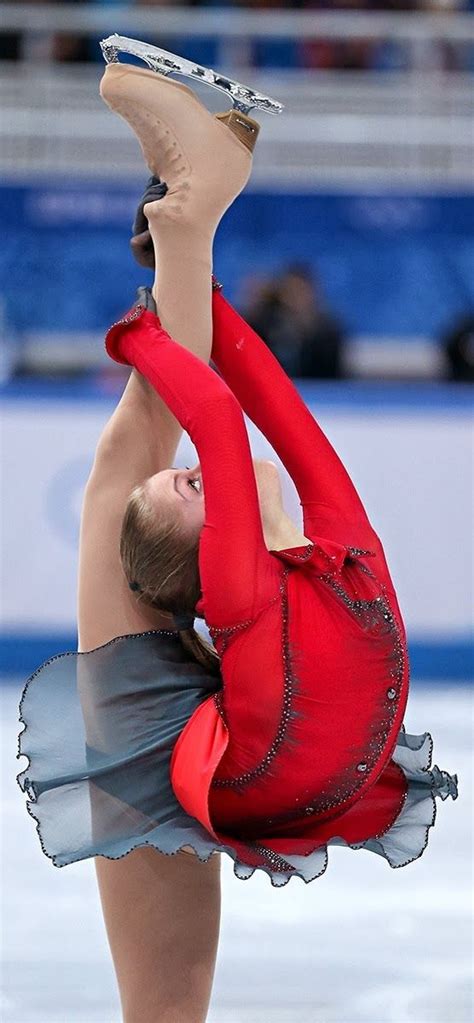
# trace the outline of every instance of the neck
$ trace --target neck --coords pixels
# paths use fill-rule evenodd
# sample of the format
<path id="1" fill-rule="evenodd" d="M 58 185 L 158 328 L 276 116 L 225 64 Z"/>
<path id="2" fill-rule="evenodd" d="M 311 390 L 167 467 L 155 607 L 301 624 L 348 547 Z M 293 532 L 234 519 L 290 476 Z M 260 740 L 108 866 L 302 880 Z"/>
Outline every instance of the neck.
<path id="1" fill-rule="evenodd" d="M 287 548 L 308 545 L 312 542 L 302 532 L 284 512 L 276 523 L 266 526 L 264 525 L 264 532 L 265 542 L 268 550 L 282 550 Z"/>

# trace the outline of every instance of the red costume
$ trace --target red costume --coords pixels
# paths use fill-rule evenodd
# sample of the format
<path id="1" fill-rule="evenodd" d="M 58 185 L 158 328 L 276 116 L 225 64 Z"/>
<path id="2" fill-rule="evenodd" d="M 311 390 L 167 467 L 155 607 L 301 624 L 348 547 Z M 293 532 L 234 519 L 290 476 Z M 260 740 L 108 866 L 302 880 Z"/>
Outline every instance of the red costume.
<path id="1" fill-rule="evenodd" d="M 214 837 L 233 846 L 251 864 L 283 865 L 285 853 L 306 855 L 335 836 L 355 844 L 386 832 L 400 812 L 408 789 L 405 774 L 390 758 L 402 725 L 408 692 L 408 667 L 405 630 L 382 547 L 346 469 L 271 351 L 215 289 L 212 358 L 224 380 L 200 359 L 170 338 L 154 315 L 139 306 L 107 332 L 107 352 L 117 361 L 134 365 L 156 389 L 191 438 L 198 451 L 204 486 L 205 520 L 200 539 L 199 562 L 202 594 L 195 611 L 205 618 L 220 658 L 223 690 L 201 703 L 178 738 L 171 762 L 171 781 L 178 800 Z M 266 549 L 254 470 L 242 409 L 270 441 L 296 485 L 303 510 L 304 533 L 312 544 L 280 551 Z"/>

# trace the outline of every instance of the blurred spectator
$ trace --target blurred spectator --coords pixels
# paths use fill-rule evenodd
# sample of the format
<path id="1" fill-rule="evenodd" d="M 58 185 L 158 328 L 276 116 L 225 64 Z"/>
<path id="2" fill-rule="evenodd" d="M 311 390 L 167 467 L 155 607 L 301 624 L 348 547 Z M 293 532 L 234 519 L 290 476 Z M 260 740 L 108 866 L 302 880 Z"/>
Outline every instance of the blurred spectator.
<path id="1" fill-rule="evenodd" d="M 17 32 L 0 32 L 0 60 L 16 60 L 20 59 L 21 53 L 21 33 Z"/>
<path id="2" fill-rule="evenodd" d="M 319 288 L 315 285 L 310 268 L 303 264 L 290 265 L 277 279 L 260 285 L 245 311 L 245 317 L 257 333 L 262 337 L 290 377 L 335 378 L 342 376 L 341 361 L 343 342 L 343 333 L 340 325 L 324 304 Z"/>
<path id="3" fill-rule="evenodd" d="M 463 382 L 474 382 L 474 312 L 470 312 L 461 317 L 446 333 L 442 339 L 442 345 L 446 355 L 449 369 L 449 375 L 452 380 Z"/>

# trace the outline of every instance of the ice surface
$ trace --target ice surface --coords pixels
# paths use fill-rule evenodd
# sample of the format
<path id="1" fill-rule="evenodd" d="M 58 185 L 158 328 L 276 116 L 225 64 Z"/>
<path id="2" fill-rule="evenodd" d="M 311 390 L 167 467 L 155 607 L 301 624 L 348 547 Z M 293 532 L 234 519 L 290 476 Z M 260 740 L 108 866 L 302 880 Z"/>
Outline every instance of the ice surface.
<path id="1" fill-rule="evenodd" d="M 469 829 L 472 775 L 470 761 L 472 703 L 465 687 L 429 685 L 412 688 L 404 724 L 411 732 L 431 731 L 435 745 L 434 763 L 459 776 L 459 800 L 438 802 L 438 818 L 423 858 L 405 868 L 393 871 L 385 861 L 367 852 L 332 847 L 327 874 L 308 885 L 295 878 L 282 890 L 273 889 L 267 876 L 256 873 L 248 882 L 234 878 L 230 858 L 222 857 L 223 906 L 220 945 L 208 1023 L 466 1023 L 472 1019 L 470 910 L 472 849 Z M 121 1023 L 118 995 L 99 905 L 93 861 L 86 861 L 57 870 L 42 853 L 15 776 L 26 762 L 16 759 L 17 708 L 21 685 L 12 681 L 1 686 L 3 801 L 2 811 L 4 996 L 0 1018 L 7 1023 Z"/>

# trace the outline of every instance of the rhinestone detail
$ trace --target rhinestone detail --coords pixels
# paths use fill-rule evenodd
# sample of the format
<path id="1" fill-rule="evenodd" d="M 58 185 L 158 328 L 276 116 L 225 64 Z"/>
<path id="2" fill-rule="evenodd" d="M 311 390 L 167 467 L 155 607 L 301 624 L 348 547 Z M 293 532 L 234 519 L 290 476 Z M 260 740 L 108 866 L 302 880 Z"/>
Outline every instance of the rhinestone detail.
<path id="1" fill-rule="evenodd" d="M 313 543 L 304 546 L 306 547 L 305 552 L 298 553 L 294 553 L 290 550 L 292 558 L 296 561 L 296 560 L 305 561 L 309 559 L 312 555 L 316 545 Z M 327 558 L 326 552 L 323 552 Z"/>
<path id="2" fill-rule="evenodd" d="M 348 546 L 346 549 L 348 553 L 351 557 L 357 557 L 357 558 L 365 556 L 375 556 L 375 552 L 373 551 L 355 547 Z"/>
<path id="3" fill-rule="evenodd" d="M 387 692 L 387 714 L 378 721 L 378 730 L 368 742 L 366 760 L 355 766 L 349 766 L 341 773 L 337 786 L 317 794 L 308 804 L 267 820 L 266 824 L 279 825 L 312 814 L 321 814 L 335 809 L 353 796 L 364 784 L 367 776 L 378 761 L 386 746 L 397 711 L 396 698 L 403 678 L 405 667 L 405 652 L 397 622 L 386 598 L 385 587 L 381 584 L 381 593 L 375 598 L 368 600 L 353 598 L 344 588 L 332 571 L 317 577 L 332 589 L 352 614 L 358 618 L 365 629 L 373 629 L 382 624 L 384 631 L 390 631 L 393 641 L 392 666 L 389 673 L 397 689 L 393 685 Z M 287 579 L 291 566 L 287 566 L 284 570 L 281 581 L 283 632 L 283 647 L 285 659 L 285 692 L 282 716 L 276 737 L 263 761 L 253 770 L 237 778 L 212 780 L 211 787 L 232 787 L 241 788 L 265 772 L 278 751 L 288 726 L 294 681 L 289 661 Z M 362 548 L 347 547 L 348 556 L 358 557 L 375 554 Z M 217 710 L 225 721 L 222 705 L 223 690 L 214 696 Z M 357 562 L 360 570 L 375 580 L 376 576 L 367 566 Z M 228 634 L 248 625 L 247 621 L 233 628 L 214 631 Z M 314 548 L 312 544 L 310 550 L 294 556 L 305 561 Z M 326 554 L 328 562 L 335 559 Z"/>
<path id="4" fill-rule="evenodd" d="M 289 870 L 292 874 L 295 868 L 282 857 L 278 854 L 262 845 L 253 842 L 250 847 L 254 852 L 259 853 L 271 864 L 274 869 L 287 872 Z"/>
<path id="5" fill-rule="evenodd" d="M 209 626 L 209 631 L 212 637 L 224 635 L 226 638 L 237 631 L 241 629 L 247 628 L 252 623 L 253 619 L 249 619 L 245 621 L 231 626 L 223 627 L 219 627 Z"/>
<path id="6" fill-rule="evenodd" d="M 223 707 L 223 689 L 220 689 L 213 697 L 216 708 L 224 724 L 226 724 L 226 718 L 225 713 Z"/>
<path id="7" fill-rule="evenodd" d="M 108 355 L 107 346 L 109 336 L 114 329 L 120 326 L 126 326 L 140 318 L 146 310 L 145 306 L 141 303 L 138 302 L 120 319 L 112 324 L 106 332 L 104 345 Z"/>
<path id="8" fill-rule="evenodd" d="M 211 788 L 236 788 L 241 789 L 255 779 L 265 773 L 277 754 L 285 737 L 290 719 L 294 685 L 288 638 L 288 603 L 287 580 L 290 569 L 289 566 L 283 569 L 280 581 L 280 595 L 282 610 L 282 640 L 284 671 L 284 684 L 282 710 L 280 720 L 275 737 L 267 753 L 260 763 L 253 769 L 237 777 L 222 779 L 214 778 L 211 784 Z M 220 699 L 213 697 L 218 711 L 223 717 L 222 706 L 222 696 L 217 695 Z"/>
<path id="9" fill-rule="evenodd" d="M 248 619 L 246 621 L 229 626 L 222 627 L 208 626 L 210 635 L 219 656 L 221 660 L 225 652 L 234 633 L 247 628 L 255 619 Z M 224 691 L 224 686 L 214 697 L 216 708 L 224 723 L 227 727 L 227 721 L 223 705 Z M 281 598 L 278 592 L 270 602 L 267 607 L 274 603 Z"/>
<path id="10" fill-rule="evenodd" d="M 382 594 L 371 600 L 353 599 L 334 576 L 328 575 L 318 577 L 325 583 L 329 585 L 350 611 L 358 617 L 364 627 L 373 628 L 381 623 L 384 629 L 390 632 L 393 642 L 393 652 L 390 659 L 393 663 L 389 673 L 395 685 L 387 692 L 388 701 L 386 712 L 378 721 L 378 730 L 369 741 L 365 760 L 355 767 L 349 765 L 339 776 L 337 786 L 317 793 L 306 805 L 280 815 L 275 815 L 265 822 L 273 827 L 314 814 L 324 814 L 335 809 L 352 797 L 366 782 L 367 777 L 387 747 L 387 743 L 397 712 L 397 698 L 404 675 L 406 656 L 398 624 L 391 610 L 385 595 L 385 589 L 382 583 Z M 377 578 L 367 567 L 359 564 L 360 568 L 375 579 Z"/>

